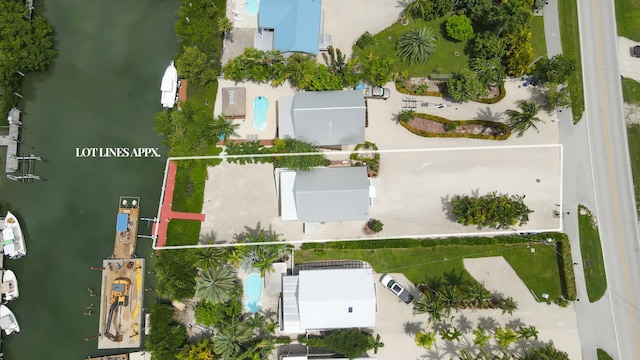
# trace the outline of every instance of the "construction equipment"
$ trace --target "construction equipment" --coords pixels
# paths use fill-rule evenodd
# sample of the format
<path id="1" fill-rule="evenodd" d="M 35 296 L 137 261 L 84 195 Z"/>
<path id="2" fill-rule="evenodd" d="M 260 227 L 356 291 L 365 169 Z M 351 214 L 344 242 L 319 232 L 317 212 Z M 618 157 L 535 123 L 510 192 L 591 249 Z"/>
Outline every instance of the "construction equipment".
<path id="1" fill-rule="evenodd" d="M 122 341 L 122 334 L 119 333 L 117 324 L 115 324 L 115 333 L 112 334 L 110 330 L 114 315 L 118 307 L 123 306 L 127 306 L 129 301 L 129 295 L 131 280 L 125 277 L 118 278 L 112 283 L 109 301 L 110 303 L 109 311 L 107 316 L 107 320 L 104 332 L 103 332 L 106 337 L 113 341 L 119 342 Z"/>

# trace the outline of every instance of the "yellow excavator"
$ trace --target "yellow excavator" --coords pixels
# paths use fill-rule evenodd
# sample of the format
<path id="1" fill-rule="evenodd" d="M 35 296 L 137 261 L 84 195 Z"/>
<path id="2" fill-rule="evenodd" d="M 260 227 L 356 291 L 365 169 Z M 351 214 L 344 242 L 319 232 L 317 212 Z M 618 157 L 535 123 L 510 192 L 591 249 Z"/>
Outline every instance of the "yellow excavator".
<path id="1" fill-rule="evenodd" d="M 122 334 L 119 333 L 117 323 L 116 325 L 115 335 L 110 332 L 111 326 L 116 309 L 121 306 L 127 306 L 129 299 L 129 291 L 131 283 L 130 278 L 120 277 L 113 282 L 111 286 L 110 299 L 110 305 L 104 332 L 104 336 L 113 341 L 118 342 L 122 341 Z"/>

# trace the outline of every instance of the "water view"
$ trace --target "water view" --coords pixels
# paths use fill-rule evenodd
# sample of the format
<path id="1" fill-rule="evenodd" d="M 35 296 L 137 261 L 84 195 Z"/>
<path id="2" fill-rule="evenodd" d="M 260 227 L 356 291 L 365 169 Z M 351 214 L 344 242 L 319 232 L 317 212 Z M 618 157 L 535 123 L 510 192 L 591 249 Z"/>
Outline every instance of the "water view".
<path id="1" fill-rule="evenodd" d="M 115 351 L 97 351 L 97 340 L 84 341 L 98 334 L 99 296 L 91 296 L 90 289 L 99 295 L 100 271 L 89 270 L 93 266 L 101 266 L 102 260 L 112 254 L 119 195 L 140 196 L 142 216 L 153 217 L 157 210 L 166 152 L 154 130 L 154 114 L 160 110 L 160 80 L 177 47 L 173 27 L 179 2 L 168 0 L 141 0 L 103 1 L 56 0 L 36 2 L 36 12 L 45 16 L 54 29 L 58 56 L 46 73 L 26 76 L 21 92 L 24 98 L 19 107 L 23 110 L 20 154 L 34 153 L 44 159 L 35 166 L 35 173 L 43 179 L 32 183 L 17 183 L 0 176 L 0 210 L 3 214 L 8 210 L 18 216 L 27 240 L 28 255 L 18 260 L 5 260 L 5 267 L 14 271 L 19 281 L 20 297 L 9 304 L 20 324 L 22 332 L 5 338 L 2 344 L 5 360 L 37 359 L 66 360 L 106 354 Z M 159 148 L 162 158 L 75 157 L 78 148 L 129 148 Z M 139 239 L 137 256 L 150 255 L 150 240 Z M 147 275 L 145 287 L 154 288 L 152 275 Z M 151 303 L 152 290 L 145 293 L 145 307 Z M 151 232 L 142 224 L 141 233 Z"/>

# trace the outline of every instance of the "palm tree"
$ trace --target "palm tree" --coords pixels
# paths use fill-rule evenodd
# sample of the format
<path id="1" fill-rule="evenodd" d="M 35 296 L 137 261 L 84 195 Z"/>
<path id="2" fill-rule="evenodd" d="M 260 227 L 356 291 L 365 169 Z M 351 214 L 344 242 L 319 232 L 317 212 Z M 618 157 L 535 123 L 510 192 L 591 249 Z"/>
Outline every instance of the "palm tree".
<path id="1" fill-rule="evenodd" d="M 236 287 L 237 277 L 233 269 L 225 265 L 222 265 L 214 269 L 212 268 L 205 269 L 199 272 L 196 278 L 196 296 L 202 300 L 207 301 L 213 304 L 223 303 L 230 300 L 232 294 Z"/>
<path id="2" fill-rule="evenodd" d="M 522 136 L 531 126 L 538 132 L 540 132 L 536 126 L 537 122 L 545 122 L 536 116 L 540 109 L 539 105 L 533 102 L 524 100 L 519 100 L 517 104 L 520 111 L 511 109 L 504 111 L 509 118 L 509 126 L 512 131 L 516 131 L 518 133 L 518 137 Z"/>
<path id="3" fill-rule="evenodd" d="M 216 336 L 212 338 L 214 346 L 214 352 L 225 359 L 230 359 L 237 358 L 240 353 L 242 353 L 245 347 L 246 343 L 250 341 L 253 335 L 253 330 L 247 322 L 241 322 L 237 323 L 234 321 L 230 324 L 226 324 L 218 329 Z"/>
<path id="4" fill-rule="evenodd" d="M 429 323 L 433 322 L 436 323 L 442 320 L 443 317 L 449 315 L 449 309 L 445 307 L 442 301 L 438 296 L 434 297 L 431 293 L 428 293 L 420 299 L 414 301 L 414 314 L 423 314 L 425 313 L 429 315 Z"/>
<path id="5" fill-rule="evenodd" d="M 403 15 L 410 14 L 416 17 L 422 18 L 426 18 L 433 9 L 433 7 L 430 0 L 408 0 L 403 3 L 405 7 L 403 11 Z"/>
<path id="6" fill-rule="evenodd" d="M 372 336 L 369 341 L 369 348 L 374 350 L 374 354 L 377 354 L 378 350 L 383 347 L 384 347 L 385 344 L 379 340 L 381 339 L 380 334 L 376 334 L 376 336 L 375 338 Z"/>
<path id="7" fill-rule="evenodd" d="M 432 54 L 436 51 L 436 43 L 437 38 L 431 28 L 424 27 L 420 28 L 416 28 L 406 31 L 401 35 L 396 44 L 396 52 L 398 57 L 409 65 L 416 63 L 423 63 L 429 59 Z"/>
<path id="8" fill-rule="evenodd" d="M 269 246 L 264 246 L 266 247 L 262 247 L 260 251 L 258 251 L 258 256 L 257 260 L 253 265 L 256 269 L 260 271 L 261 277 L 265 277 L 268 272 L 273 272 L 274 270 L 273 263 L 277 261 L 283 255 L 280 255 L 277 248 Z"/>
<path id="9" fill-rule="evenodd" d="M 443 304 L 446 308 L 455 310 L 457 312 L 460 307 L 461 307 L 461 303 L 463 299 L 462 295 L 457 287 L 448 286 L 440 293 L 442 300 Z"/>
<path id="10" fill-rule="evenodd" d="M 502 309 L 502 314 L 509 313 L 509 315 L 512 315 L 515 310 L 517 310 L 518 304 L 512 297 L 508 297 L 508 298 L 502 300 L 499 305 L 499 308 Z"/>
<path id="11" fill-rule="evenodd" d="M 415 342 L 417 346 L 422 347 L 423 347 L 429 350 L 432 348 L 436 341 L 436 335 L 434 332 L 428 331 L 422 332 L 424 331 L 420 331 L 415 334 Z"/>
<path id="12" fill-rule="evenodd" d="M 244 247 L 237 247 L 235 248 L 229 252 L 228 257 L 228 262 L 233 266 L 237 268 L 240 264 L 243 259 L 244 253 L 246 252 L 246 248 Z"/>
<path id="13" fill-rule="evenodd" d="M 477 308 L 481 308 L 485 305 L 485 301 L 490 298 L 490 293 L 485 289 L 483 284 L 478 282 L 474 281 L 469 289 L 468 294 L 470 303 Z"/>
<path id="14" fill-rule="evenodd" d="M 218 18 L 217 25 L 216 23 L 218 32 L 223 33 L 221 34 L 229 33 L 233 30 L 233 25 L 229 19 L 225 16 Z"/>
<path id="15" fill-rule="evenodd" d="M 227 261 L 228 256 L 226 250 L 221 248 L 207 247 L 209 248 L 203 248 L 197 249 L 195 256 L 196 257 L 195 262 L 196 267 L 201 269 L 205 269 L 214 268 L 222 264 Z"/>
<path id="16" fill-rule="evenodd" d="M 224 115 L 220 114 L 214 119 L 211 127 L 211 131 L 212 135 L 217 139 L 221 138 L 224 140 L 225 144 L 230 136 L 240 136 L 236 133 L 236 129 L 241 125 L 239 124 L 234 124 L 233 119 L 227 119 Z"/>

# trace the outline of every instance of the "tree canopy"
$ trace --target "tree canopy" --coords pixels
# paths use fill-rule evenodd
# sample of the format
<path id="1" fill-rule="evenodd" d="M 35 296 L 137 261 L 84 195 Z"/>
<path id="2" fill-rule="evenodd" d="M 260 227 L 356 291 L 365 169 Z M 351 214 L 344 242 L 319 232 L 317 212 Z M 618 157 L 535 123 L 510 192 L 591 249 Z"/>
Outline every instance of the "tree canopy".
<path id="1" fill-rule="evenodd" d="M 455 101 L 464 102 L 482 97 L 488 95 L 488 90 L 485 84 L 481 80 L 478 73 L 475 72 L 468 69 L 463 69 L 447 81 L 447 92 Z"/>
<path id="2" fill-rule="evenodd" d="M 151 308 L 150 318 L 151 328 L 153 329 L 147 337 L 146 344 L 146 349 L 153 354 L 153 360 L 172 360 L 176 359 L 176 354 L 182 346 L 186 344 L 187 340 L 187 333 L 185 327 L 176 323 L 172 320 L 173 314 L 173 307 L 165 304 L 154 304 Z"/>

